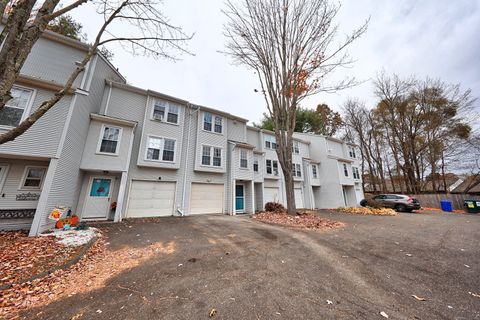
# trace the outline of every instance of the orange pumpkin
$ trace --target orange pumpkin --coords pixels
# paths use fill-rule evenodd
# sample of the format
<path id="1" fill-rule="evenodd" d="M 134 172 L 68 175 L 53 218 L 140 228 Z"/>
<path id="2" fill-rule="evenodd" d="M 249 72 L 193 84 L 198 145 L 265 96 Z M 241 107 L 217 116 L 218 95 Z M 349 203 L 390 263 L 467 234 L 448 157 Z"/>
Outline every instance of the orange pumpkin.
<path id="1" fill-rule="evenodd" d="M 55 227 L 58 229 L 63 229 L 64 224 L 63 219 L 62 221 L 61 219 L 57 221 Z"/>
<path id="2" fill-rule="evenodd" d="M 70 225 L 72 226 L 76 226 L 78 224 L 79 220 L 78 216 L 74 215 L 70 218 Z"/>

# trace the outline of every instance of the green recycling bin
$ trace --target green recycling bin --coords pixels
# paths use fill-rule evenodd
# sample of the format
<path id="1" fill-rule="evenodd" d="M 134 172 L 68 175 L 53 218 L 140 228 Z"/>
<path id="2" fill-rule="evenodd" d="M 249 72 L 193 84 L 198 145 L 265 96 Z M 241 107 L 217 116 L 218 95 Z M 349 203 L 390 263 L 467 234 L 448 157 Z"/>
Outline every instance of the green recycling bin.
<path id="1" fill-rule="evenodd" d="M 480 213 L 480 200 L 464 200 L 464 206 L 467 212 L 470 213 Z"/>

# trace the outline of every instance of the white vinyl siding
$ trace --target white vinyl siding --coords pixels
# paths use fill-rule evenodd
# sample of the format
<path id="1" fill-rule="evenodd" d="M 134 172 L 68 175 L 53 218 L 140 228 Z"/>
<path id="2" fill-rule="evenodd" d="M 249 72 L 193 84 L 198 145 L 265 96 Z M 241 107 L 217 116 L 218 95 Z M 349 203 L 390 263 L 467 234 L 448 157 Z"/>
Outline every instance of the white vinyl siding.
<path id="1" fill-rule="evenodd" d="M 12 99 L 10 99 L 0 111 L 0 127 L 14 127 L 18 125 L 26 116 L 30 108 L 31 103 L 34 90 L 14 86 L 11 90 Z"/>

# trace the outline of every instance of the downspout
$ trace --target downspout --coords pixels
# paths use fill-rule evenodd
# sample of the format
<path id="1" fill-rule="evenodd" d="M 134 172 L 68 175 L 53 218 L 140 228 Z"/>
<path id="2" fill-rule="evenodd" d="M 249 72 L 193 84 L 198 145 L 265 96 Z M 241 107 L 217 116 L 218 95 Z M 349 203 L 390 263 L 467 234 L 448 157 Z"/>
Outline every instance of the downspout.
<path id="1" fill-rule="evenodd" d="M 111 96 L 112 88 L 112 81 L 108 81 L 109 87 L 109 91 L 107 97 L 105 108 L 103 112 L 103 115 L 107 115 L 108 108 Z"/>
<path id="2" fill-rule="evenodd" d="M 185 216 L 185 207 L 186 185 L 187 180 L 188 164 L 188 156 L 185 157 L 186 161 L 184 171 L 183 183 L 182 198 L 182 207 L 181 209 L 177 208 L 177 212 L 182 216 Z M 186 152 L 188 155 L 190 143 L 191 127 L 192 116 L 194 112 L 198 112 L 200 108 L 198 107 L 197 106 L 195 110 L 189 110 L 188 128 L 187 137 L 187 141 Z M 191 108 L 194 106 L 188 102 L 187 107 L 187 108 Z"/>

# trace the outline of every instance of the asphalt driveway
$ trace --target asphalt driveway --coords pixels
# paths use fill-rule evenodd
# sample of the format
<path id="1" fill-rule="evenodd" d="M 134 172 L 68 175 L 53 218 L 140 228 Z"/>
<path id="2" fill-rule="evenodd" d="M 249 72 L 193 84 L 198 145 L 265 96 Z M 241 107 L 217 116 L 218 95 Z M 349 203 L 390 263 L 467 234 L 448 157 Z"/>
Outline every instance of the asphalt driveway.
<path id="1" fill-rule="evenodd" d="M 404 214 L 395 217 L 359 216 L 324 212 L 322 216 L 345 222 L 346 228 L 325 232 L 300 231 L 263 224 L 244 216 L 202 216 L 160 219 L 154 223 L 131 221 L 107 226 L 111 251 L 124 246 L 145 246 L 158 241 L 175 241 L 175 254 L 153 258 L 144 263 L 111 278 L 105 287 L 85 294 L 79 294 L 53 303 L 40 309 L 31 310 L 26 316 L 36 318 L 40 314 L 42 319 L 69 319 L 80 311 L 84 314 L 81 319 L 208 319 L 212 308 L 217 309 L 215 319 L 383 319 L 379 313 L 383 311 L 392 319 L 480 319 L 480 297 L 473 296 L 480 293 L 480 216 L 442 213 Z M 425 297 L 426 301 L 419 301 L 411 296 Z"/>

